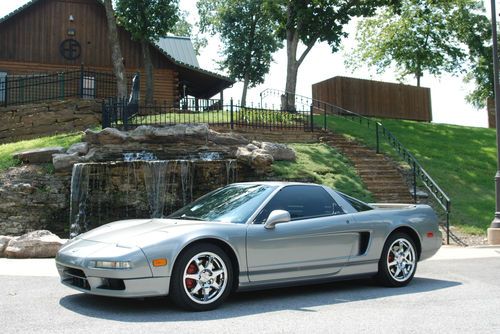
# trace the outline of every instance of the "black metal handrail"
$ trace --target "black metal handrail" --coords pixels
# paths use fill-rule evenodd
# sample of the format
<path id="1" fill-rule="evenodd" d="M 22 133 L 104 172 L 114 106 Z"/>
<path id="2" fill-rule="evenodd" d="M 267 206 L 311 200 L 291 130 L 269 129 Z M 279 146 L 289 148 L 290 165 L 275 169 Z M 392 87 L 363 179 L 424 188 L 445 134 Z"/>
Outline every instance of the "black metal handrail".
<path id="1" fill-rule="evenodd" d="M 400 142 L 398 138 L 379 121 L 363 115 L 345 109 L 323 101 L 318 100 L 305 96 L 295 94 L 295 103 L 307 103 L 312 106 L 312 110 L 318 112 L 323 112 L 323 128 L 327 130 L 327 114 L 330 113 L 354 121 L 355 119 L 361 124 L 365 123 L 368 128 L 373 128 L 376 142 L 376 152 L 380 154 L 380 139 L 381 135 L 389 144 L 405 163 L 407 163 L 412 169 L 413 183 L 413 189 L 412 194 L 415 201 L 417 201 L 417 177 L 433 196 L 446 215 L 445 229 L 447 234 L 446 239 L 448 245 L 451 237 L 459 243 L 463 243 L 450 232 L 449 222 L 451 210 L 451 200 L 448 195 L 444 192 L 408 149 Z M 260 94 L 262 102 L 265 97 L 272 95 L 280 95 L 293 94 L 288 92 L 275 89 L 265 89 Z"/>

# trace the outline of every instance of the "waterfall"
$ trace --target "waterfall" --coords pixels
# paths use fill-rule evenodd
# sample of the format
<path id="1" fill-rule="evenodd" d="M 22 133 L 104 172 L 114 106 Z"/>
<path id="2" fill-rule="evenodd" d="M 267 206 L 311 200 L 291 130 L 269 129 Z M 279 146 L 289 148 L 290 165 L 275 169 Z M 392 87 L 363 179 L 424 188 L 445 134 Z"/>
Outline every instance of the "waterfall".
<path id="1" fill-rule="evenodd" d="M 118 161 L 99 163 L 80 163 L 73 166 L 71 181 L 70 226 L 70 237 L 73 238 L 79 234 L 106 223 L 120 219 L 141 218 L 162 218 L 181 207 L 189 203 L 194 199 L 210 191 L 236 181 L 237 164 L 236 160 L 208 160 L 198 158 L 194 160 L 147 160 L 155 156 L 141 152 L 125 157 L 126 161 Z M 213 155 L 208 158 L 216 157 Z"/>
<path id="2" fill-rule="evenodd" d="M 144 182 L 150 208 L 150 218 L 162 218 L 164 214 L 166 195 L 168 177 L 169 167 L 169 161 L 164 160 L 162 161 L 147 161 L 144 165 Z"/>
<path id="3" fill-rule="evenodd" d="M 86 207 L 89 188 L 89 174 L 85 164 L 79 163 L 74 165 L 72 172 L 71 183 L 70 208 L 70 238 L 72 238 L 88 229 L 86 218 Z"/>
<path id="4" fill-rule="evenodd" d="M 193 197 L 192 195 L 193 183 L 192 161 L 185 160 L 180 161 L 181 168 L 180 166 L 181 184 L 182 192 L 183 206 L 191 202 Z"/>
<path id="5" fill-rule="evenodd" d="M 226 184 L 228 184 L 232 183 L 236 181 L 236 173 L 237 161 L 234 159 L 227 159 L 226 161 L 225 159 L 226 173 Z"/>

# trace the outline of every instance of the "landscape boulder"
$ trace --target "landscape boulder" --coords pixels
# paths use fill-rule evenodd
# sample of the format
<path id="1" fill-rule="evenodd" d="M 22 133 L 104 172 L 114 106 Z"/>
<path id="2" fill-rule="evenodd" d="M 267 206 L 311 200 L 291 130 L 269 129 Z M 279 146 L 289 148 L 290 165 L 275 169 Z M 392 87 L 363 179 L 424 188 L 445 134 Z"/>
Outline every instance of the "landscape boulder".
<path id="1" fill-rule="evenodd" d="M 37 149 L 20 152 L 13 154 L 13 158 L 20 160 L 24 163 L 33 164 L 48 163 L 52 162 L 52 155 L 59 153 L 64 153 L 64 148 L 58 146 L 56 147 L 48 147 Z"/>
<path id="2" fill-rule="evenodd" d="M 251 166 L 256 169 L 266 171 L 268 167 L 270 167 L 274 160 L 272 156 L 267 151 L 260 149 L 258 149 L 251 152 L 250 163 Z"/>
<path id="3" fill-rule="evenodd" d="M 268 152 L 273 156 L 274 160 L 296 161 L 296 155 L 294 150 L 286 145 L 280 143 L 262 142 L 260 148 Z"/>
<path id="4" fill-rule="evenodd" d="M 75 152 L 76 153 L 68 154 L 54 154 L 53 157 L 52 162 L 56 171 L 67 171 L 71 170 L 74 164 L 79 162 L 80 160 L 79 154 Z"/>
<path id="5" fill-rule="evenodd" d="M 245 145 L 249 143 L 248 138 L 247 140 L 244 136 L 234 133 L 221 133 L 211 130 L 209 130 L 208 136 L 208 140 L 214 143 L 214 144 L 230 146 Z"/>
<path id="6" fill-rule="evenodd" d="M 58 251 L 66 241 L 66 240 L 61 239 L 57 236 L 49 231 L 45 230 L 38 230 L 23 235 L 17 238 L 10 240 L 4 253 L 7 258 L 46 258 L 55 257 Z"/>
<path id="7" fill-rule="evenodd" d="M 105 128 L 105 129 L 98 131 L 87 129 L 84 136 L 84 141 L 93 144 L 105 145 L 114 144 L 121 144 L 127 141 L 128 137 L 126 133 L 114 128 Z"/>
<path id="8" fill-rule="evenodd" d="M 236 159 L 241 162 L 248 165 L 250 164 L 252 153 L 247 147 L 238 147 L 238 148 L 235 155 Z"/>
<path id="9" fill-rule="evenodd" d="M 0 258 L 2 257 L 6 257 L 4 256 L 4 252 L 8 245 L 11 240 L 15 239 L 15 237 L 7 236 L 0 236 Z"/>
<path id="10" fill-rule="evenodd" d="M 89 150 L 89 146 L 87 142 L 79 142 L 70 146 L 70 147 L 66 152 L 67 154 L 71 154 L 76 153 L 79 155 L 85 155 L 87 154 Z"/>

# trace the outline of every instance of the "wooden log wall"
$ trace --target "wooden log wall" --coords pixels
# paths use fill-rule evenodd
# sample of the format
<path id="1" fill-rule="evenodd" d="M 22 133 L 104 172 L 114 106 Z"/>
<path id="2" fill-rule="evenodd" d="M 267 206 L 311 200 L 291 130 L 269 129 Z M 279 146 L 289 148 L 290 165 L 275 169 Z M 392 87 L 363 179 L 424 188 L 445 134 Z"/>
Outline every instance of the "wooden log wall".
<path id="1" fill-rule="evenodd" d="M 12 62 L 4 61 L 0 60 L 0 71 L 4 71 L 8 73 L 9 78 L 18 75 L 39 75 L 75 71 L 79 71 L 81 67 L 76 65 L 70 66 L 64 66 L 53 64 L 30 63 Z M 154 88 L 155 90 L 154 99 L 158 101 L 167 101 L 167 103 L 174 103 L 178 98 L 178 74 L 175 70 L 166 68 L 154 69 Z M 145 95 L 145 73 L 142 69 L 132 68 L 127 68 L 126 71 L 128 78 L 129 93 L 130 92 L 131 78 L 136 72 L 140 72 L 141 84 L 141 89 L 140 94 L 143 99 Z M 87 71 L 94 71 L 100 73 L 107 73 L 112 74 L 111 69 L 106 67 L 91 66 L 83 68 Z M 113 96 L 115 92 L 104 91 L 101 89 L 95 89 L 99 94 L 96 98 L 103 98 Z M 67 89 L 75 90 L 77 87 L 73 85 L 68 85 Z M 9 95 L 9 101 L 13 101 L 13 96 Z M 44 91 L 44 87 L 40 87 L 40 92 Z M 52 91 L 48 88 L 45 87 L 45 91 Z M 8 94 L 17 94 L 15 91 Z"/>
<path id="2" fill-rule="evenodd" d="M 331 104 L 366 116 L 424 121 L 428 122 L 432 121 L 431 94 L 429 88 L 360 79 L 345 77 L 336 77 L 317 83 L 312 86 L 312 93 L 313 99 Z"/>

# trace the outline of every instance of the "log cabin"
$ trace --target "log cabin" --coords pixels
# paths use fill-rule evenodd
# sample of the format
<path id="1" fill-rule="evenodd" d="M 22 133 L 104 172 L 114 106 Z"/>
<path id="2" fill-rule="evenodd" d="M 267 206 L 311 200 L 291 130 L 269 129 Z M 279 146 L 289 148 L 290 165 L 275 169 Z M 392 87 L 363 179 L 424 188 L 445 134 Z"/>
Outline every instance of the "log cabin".
<path id="1" fill-rule="evenodd" d="M 108 43 L 106 13 L 102 0 L 32 0 L 0 20 L 0 86 L 5 85 L 9 77 L 67 72 L 82 69 L 98 72 L 112 73 L 111 51 Z M 190 39 L 185 37 L 168 36 L 150 45 L 154 69 L 154 78 L 155 100 L 167 103 L 174 103 L 184 96 L 206 99 L 222 92 L 234 83 L 230 78 L 200 68 Z M 118 26 L 119 39 L 127 75 L 140 72 L 144 78 L 141 48 L 140 44 L 132 40 L 130 32 Z M 96 89 L 93 78 L 86 78 L 86 82 L 92 84 L 84 89 Z M 5 89 L 0 101 L 5 98 Z"/>

